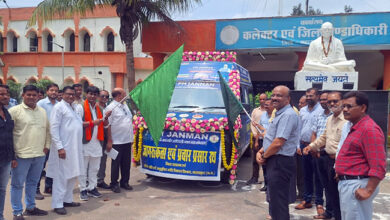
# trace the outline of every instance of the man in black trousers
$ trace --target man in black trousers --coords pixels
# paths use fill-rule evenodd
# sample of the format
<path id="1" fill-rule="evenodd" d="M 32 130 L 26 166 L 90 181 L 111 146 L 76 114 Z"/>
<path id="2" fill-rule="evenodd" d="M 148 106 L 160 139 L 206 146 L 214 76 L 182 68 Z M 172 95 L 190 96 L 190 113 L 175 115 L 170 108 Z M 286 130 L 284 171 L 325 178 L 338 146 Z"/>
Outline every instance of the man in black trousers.
<path id="1" fill-rule="evenodd" d="M 264 154 L 259 151 L 257 154 L 257 161 L 261 164 L 267 164 L 267 173 L 268 189 L 270 197 L 270 213 L 273 220 L 282 220 L 289 219 L 289 211 L 290 189 L 290 185 L 295 175 L 296 169 L 294 156 L 296 152 L 299 141 L 299 120 L 298 116 L 289 103 L 290 101 L 289 89 L 285 86 L 278 86 L 273 89 L 272 98 L 272 103 L 276 110 L 275 117 L 270 124 L 263 141 Z"/>
<path id="2" fill-rule="evenodd" d="M 106 149 L 108 152 L 114 149 L 119 152 L 115 160 L 112 160 L 111 169 L 111 188 L 113 192 L 118 193 L 121 191 L 119 187 L 120 187 L 126 190 L 132 190 L 132 188 L 129 184 L 130 176 L 131 146 L 133 141 L 132 115 L 127 105 L 123 103 L 126 95 L 125 91 L 121 88 L 115 88 L 112 92 L 112 96 L 114 100 L 106 107 L 105 112 L 105 117 L 107 117 L 109 123 L 108 130 L 108 139 Z M 120 170 L 121 178 L 118 184 L 119 174 Z M 109 113 L 107 112 L 111 112 L 111 114 L 108 118 Z"/>

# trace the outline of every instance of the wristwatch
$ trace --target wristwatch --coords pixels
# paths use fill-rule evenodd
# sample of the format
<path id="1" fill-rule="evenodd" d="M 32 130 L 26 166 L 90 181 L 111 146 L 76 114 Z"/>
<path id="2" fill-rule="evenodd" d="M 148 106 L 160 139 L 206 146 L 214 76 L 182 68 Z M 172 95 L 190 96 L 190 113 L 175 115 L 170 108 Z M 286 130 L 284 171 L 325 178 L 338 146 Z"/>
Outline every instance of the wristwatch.
<path id="1" fill-rule="evenodd" d="M 264 154 L 262 154 L 261 158 L 265 160 L 268 159 L 264 157 Z"/>

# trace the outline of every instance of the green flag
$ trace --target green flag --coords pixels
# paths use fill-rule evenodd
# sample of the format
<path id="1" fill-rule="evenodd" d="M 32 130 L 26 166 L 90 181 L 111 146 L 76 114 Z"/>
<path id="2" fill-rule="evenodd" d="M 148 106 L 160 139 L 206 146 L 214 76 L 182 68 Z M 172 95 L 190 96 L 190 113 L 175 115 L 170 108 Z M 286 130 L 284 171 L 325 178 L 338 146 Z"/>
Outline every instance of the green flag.
<path id="1" fill-rule="evenodd" d="M 177 76 L 180 69 L 184 45 L 183 45 L 178 49 L 162 64 L 149 76 L 146 79 L 130 92 L 130 96 L 140 111 L 145 120 L 154 142 L 157 147 L 164 127 L 164 126 L 168 109 L 176 82 Z"/>
<path id="2" fill-rule="evenodd" d="M 243 107 L 241 103 L 236 97 L 219 71 L 218 72 L 218 73 L 220 81 L 221 90 L 224 102 L 227 115 L 228 119 L 228 123 L 229 131 L 234 142 L 238 148 L 238 144 L 236 139 L 234 136 L 234 125 L 237 118 L 243 109 Z"/>

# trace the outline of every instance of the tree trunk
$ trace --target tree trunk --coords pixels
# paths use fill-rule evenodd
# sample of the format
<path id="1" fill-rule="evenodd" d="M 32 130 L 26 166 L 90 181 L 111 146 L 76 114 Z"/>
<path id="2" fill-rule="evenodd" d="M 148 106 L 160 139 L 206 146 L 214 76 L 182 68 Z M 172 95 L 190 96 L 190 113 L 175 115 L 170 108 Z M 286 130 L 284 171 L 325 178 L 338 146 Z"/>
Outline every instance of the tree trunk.
<path id="1" fill-rule="evenodd" d="M 133 46 L 133 42 L 134 41 L 130 40 L 125 44 L 126 46 L 126 60 L 127 78 L 127 84 L 129 91 L 129 92 L 133 89 L 135 88 L 135 76 L 134 59 Z"/>

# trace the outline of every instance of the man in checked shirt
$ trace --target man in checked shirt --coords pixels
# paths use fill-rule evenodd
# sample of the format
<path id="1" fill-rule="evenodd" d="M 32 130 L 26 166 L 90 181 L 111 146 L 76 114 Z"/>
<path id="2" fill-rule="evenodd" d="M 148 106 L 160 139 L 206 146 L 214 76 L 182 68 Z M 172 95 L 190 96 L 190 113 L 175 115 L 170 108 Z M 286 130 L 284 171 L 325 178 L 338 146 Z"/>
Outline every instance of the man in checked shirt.
<path id="1" fill-rule="evenodd" d="M 372 219 L 372 201 L 378 193 L 380 181 L 384 179 L 386 170 L 386 161 L 385 142 L 383 133 L 381 129 L 367 114 L 369 103 L 367 95 L 365 93 L 357 91 L 353 91 L 345 94 L 343 98 L 343 108 L 344 118 L 353 124 L 337 155 L 335 165 L 335 170 L 339 180 L 338 187 L 340 199 L 341 217 L 345 219 L 363 220 Z"/>

